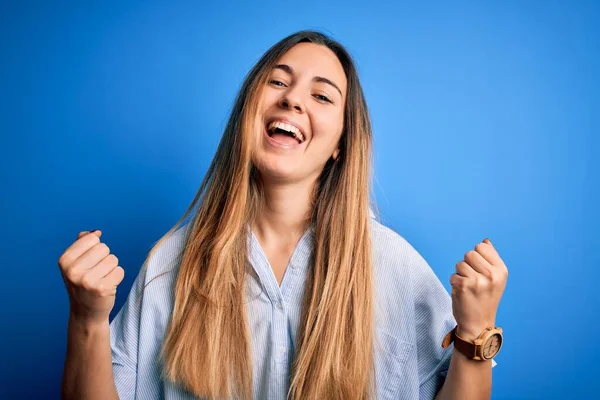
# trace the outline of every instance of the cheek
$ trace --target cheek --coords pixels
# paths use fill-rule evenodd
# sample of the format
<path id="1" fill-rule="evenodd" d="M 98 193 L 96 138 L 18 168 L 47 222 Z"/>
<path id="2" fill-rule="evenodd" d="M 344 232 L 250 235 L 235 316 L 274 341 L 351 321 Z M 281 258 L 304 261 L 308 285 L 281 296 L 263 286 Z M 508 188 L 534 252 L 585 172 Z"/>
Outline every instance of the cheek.
<path id="1" fill-rule="evenodd" d="M 262 107 L 262 111 L 267 109 L 273 105 L 276 104 L 280 96 L 278 92 L 274 90 L 267 87 L 267 88 L 264 89 L 262 95 L 258 98 L 260 98 L 260 103 Z"/>
<path id="2" fill-rule="evenodd" d="M 343 114 L 339 112 L 331 112 L 327 113 L 323 113 L 313 118 L 314 124 L 314 136 L 329 142 L 336 144 L 339 139 L 340 138 L 343 126 Z"/>

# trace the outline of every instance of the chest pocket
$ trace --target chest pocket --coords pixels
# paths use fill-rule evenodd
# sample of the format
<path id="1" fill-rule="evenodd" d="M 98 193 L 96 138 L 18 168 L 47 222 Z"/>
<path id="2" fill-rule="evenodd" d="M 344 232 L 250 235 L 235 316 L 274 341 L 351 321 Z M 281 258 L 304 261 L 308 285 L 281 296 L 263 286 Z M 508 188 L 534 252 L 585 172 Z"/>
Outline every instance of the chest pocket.
<path id="1" fill-rule="evenodd" d="M 376 357 L 376 390 L 378 399 L 397 399 L 401 384 L 405 377 L 406 363 L 413 349 L 414 345 L 398 338 L 382 330 L 377 330 Z"/>

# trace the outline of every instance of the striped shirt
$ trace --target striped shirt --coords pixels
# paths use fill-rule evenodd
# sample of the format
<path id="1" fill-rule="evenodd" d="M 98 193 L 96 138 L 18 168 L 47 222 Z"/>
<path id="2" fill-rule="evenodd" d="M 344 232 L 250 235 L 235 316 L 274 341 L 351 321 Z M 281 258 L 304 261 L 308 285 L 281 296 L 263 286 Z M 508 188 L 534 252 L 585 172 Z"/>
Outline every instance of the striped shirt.
<path id="1" fill-rule="evenodd" d="M 374 355 L 377 399 L 433 399 L 443 383 L 448 369 L 453 345 L 444 350 L 440 345 L 445 334 L 455 326 L 452 310 L 451 297 L 425 260 L 403 237 L 375 220 L 371 219 L 374 290 L 376 346 Z M 124 304 L 110 325 L 110 337 L 114 380 L 120 399 L 195 399 L 193 395 L 182 388 L 162 378 L 159 354 L 170 318 L 174 299 L 174 286 L 185 238 L 186 226 L 176 232 L 162 245 L 148 262 L 147 268 L 140 271 Z M 248 230 L 249 264 L 246 283 L 248 321 L 251 333 L 253 361 L 253 387 L 255 399 L 285 399 L 289 388 L 292 361 L 296 350 L 304 286 L 309 269 L 315 234 L 312 227 L 306 231 L 297 244 L 280 285 L 276 279 L 265 254 L 252 230 Z M 154 280 L 158 274 L 165 274 Z"/>

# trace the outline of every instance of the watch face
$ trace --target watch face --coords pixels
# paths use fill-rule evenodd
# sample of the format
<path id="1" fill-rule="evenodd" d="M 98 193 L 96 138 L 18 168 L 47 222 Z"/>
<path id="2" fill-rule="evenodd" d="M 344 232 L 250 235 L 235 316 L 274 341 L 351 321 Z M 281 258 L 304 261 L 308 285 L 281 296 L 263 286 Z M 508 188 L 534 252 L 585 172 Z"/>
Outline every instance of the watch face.
<path id="1" fill-rule="evenodd" d="M 486 342 L 483 348 L 483 354 L 484 358 L 489 359 L 493 358 L 499 351 L 502 344 L 502 338 L 500 334 L 495 334 L 489 338 Z"/>

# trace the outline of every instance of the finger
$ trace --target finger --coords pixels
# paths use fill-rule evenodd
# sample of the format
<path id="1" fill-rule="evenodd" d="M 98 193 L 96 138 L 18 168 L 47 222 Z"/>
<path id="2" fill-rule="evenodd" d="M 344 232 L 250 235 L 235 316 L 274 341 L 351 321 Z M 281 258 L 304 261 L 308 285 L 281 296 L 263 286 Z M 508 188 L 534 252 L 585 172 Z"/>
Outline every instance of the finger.
<path id="1" fill-rule="evenodd" d="M 504 264 L 498 253 L 494 247 L 489 240 L 490 239 L 486 239 L 480 243 L 475 246 L 475 251 L 477 251 L 487 262 L 493 266 L 499 266 Z"/>
<path id="2" fill-rule="evenodd" d="M 106 257 L 110 254 L 110 249 L 105 243 L 99 242 L 93 246 L 75 260 L 72 265 L 72 268 L 77 269 L 90 269 L 94 267 Z M 85 239 L 87 236 L 81 239 L 81 240 Z"/>
<path id="3" fill-rule="evenodd" d="M 453 291 L 456 289 L 462 289 L 467 287 L 468 279 L 456 273 L 450 276 L 450 283 L 453 289 Z"/>
<path id="4" fill-rule="evenodd" d="M 102 234 L 102 231 L 98 230 L 93 230 L 91 231 L 83 231 L 78 234 L 77 239 L 79 239 L 84 236 L 90 233 L 92 233 L 99 237 L 100 238 Z"/>
<path id="5" fill-rule="evenodd" d="M 95 234 L 84 234 L 67 248 L 59 258 L 59 264 L 63 269 L 71 267 L 74 262 L 82 255 L 94 246 L 100 242 L 99 236 Z"/>
<path id="6" fill-rule="evenodd" d="M 472 278 L 476 278 L 477 273 L 468 263 L 464 261 L 460 261 L 460 262 L 456 264 L 456 274 L 457 274 L 462 277 L 471 279 Z"/>
<path id="7" fill-rule="evenodd" d="M 123 268 L 119 266 L 117 266 L 105 277 L 102 280 L 106 283 L 107 287 L 111 287 L 114 286 L 115 288 L 121 283 L 124 278 L 124 273 L 125 273 Z"/>
<path id="8" fill-rule="evenodd" d="M 112 254 L 110 254 L 102 260 L 92 268 L 91 268 L 85 272 L 82 278 L 82 284 L 85 289 L 89 289 L 93 287 L 99 283 L 101 279 L 108 275 L 112 270 L 118 266 L 118 258 Z"/>
<path id="9" fill-rule="evenodd" d="M 472 269 L 486 277 L 491 279 L 492 273 L 492 266 L 478 251 L 472 250 L 465 254 L 465 261 Z"/>

